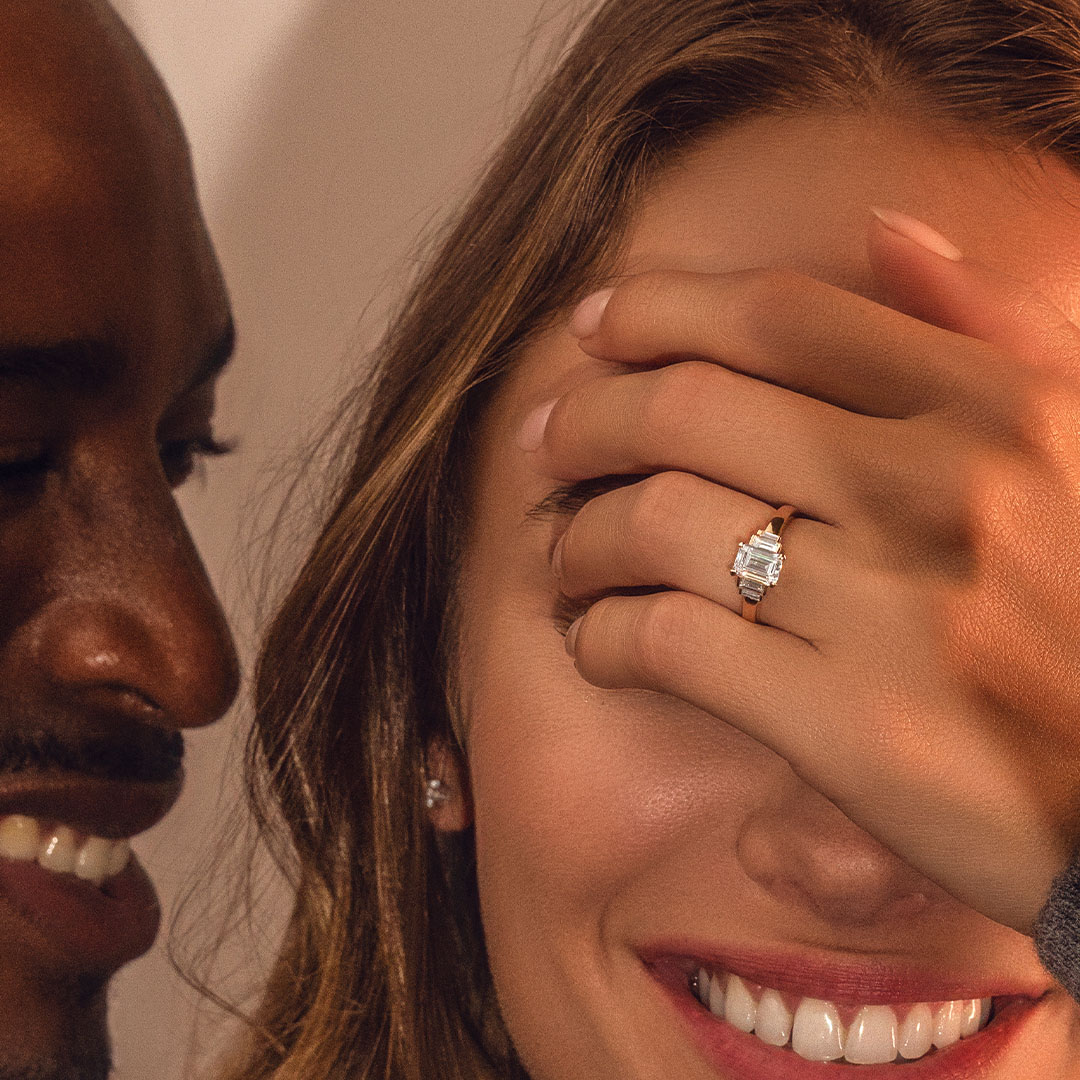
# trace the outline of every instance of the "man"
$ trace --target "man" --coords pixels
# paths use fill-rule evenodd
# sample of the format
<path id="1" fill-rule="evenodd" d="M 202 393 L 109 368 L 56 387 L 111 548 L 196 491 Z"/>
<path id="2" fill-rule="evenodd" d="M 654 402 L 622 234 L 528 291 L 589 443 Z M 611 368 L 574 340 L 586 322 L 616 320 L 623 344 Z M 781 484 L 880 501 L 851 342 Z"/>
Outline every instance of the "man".
<path id="1" fill-rule="evenodd" d="M 227 627 L 172 497 L 200 453 L 218 452 L 211 429 L 215 379 L 233 349 L 229 303 L 196 200 L 186 144 L 168 96 L 143 54 L 104 0 L 0 0 L 0 840 L 0 1080 L 99 1080 L 110 1072 L 104 990 L 112 973 L 150 947 L 160 922 L 153 890 L 125 841 L 161 819 L 180 788 L 181 730 L 219 719 L 237 693 L 236 661 Z"/>

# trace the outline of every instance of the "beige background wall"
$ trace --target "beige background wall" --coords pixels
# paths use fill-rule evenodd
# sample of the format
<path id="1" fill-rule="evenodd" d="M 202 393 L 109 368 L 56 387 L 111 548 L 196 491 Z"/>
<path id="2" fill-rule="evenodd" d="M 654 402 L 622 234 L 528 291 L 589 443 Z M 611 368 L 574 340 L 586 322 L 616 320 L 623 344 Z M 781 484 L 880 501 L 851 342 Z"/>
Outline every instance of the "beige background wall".
<path id="1" fill-rule="evenodd" d="M 207 216 L 233 295 L 241 342 L 235 365 L 222 382 L 219 433 L 242 440 L 237 456 L 212 465 L 205 487 L 195 484 L 182 496 L 189 522 L 231 613 L 248 660 L 254 635 L 252 558 L 244 553 L 252 506 L 275 464 L 323 412 L 337 382 L 357 363 L 408 269 L 408 252 L 433 215 L 460 195 L 511 115 L 532 69 L 517 69 L 528 39 L 536 60 L 565 18 L 565 4 L 533 0 L 114 0 L 169 82 L 189 132 Z M 118 1080 L 179 1080 L 194 1059 L 190 1050 L 197 998 L 175 977 L 161 946 L 118 977 L 112 999 Z M 156 879 L 167 913 L 215 837 L 220 810 L 238 799 L 232 743 L 244 717 L 236 715 L 213 730 L 189 737 L 189 786 L 174 815 L 135 845 Z M 286 912 L 289 898 L 279 890 L 275 909 Z M 213 1041 L 208 1034 L 200 1057 L 203 1062 Z"/>

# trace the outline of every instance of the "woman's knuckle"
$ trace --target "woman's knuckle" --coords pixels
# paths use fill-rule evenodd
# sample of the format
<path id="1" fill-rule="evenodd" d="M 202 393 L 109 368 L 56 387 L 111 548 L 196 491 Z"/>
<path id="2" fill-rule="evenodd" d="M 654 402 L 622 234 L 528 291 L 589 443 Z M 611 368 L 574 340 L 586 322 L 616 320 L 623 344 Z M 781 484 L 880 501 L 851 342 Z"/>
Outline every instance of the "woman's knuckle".
<path id="1" fill-rule="evenodd" d="M 639 420 L 641 433 L 647 444 L 669 449 L 678 427 L 678 418 L 685 417 L 686 413 L 693 405 L 695 395 L 700 393 L 699 378 L 692 369 L 693 363 L 683 363 L 668 366 L 657 371 L 641 401 Z"/>
<path id="2" fill-rule="evenodd" d="M 1041 473 L 1004 455 L 992 455 L 968 468 L 966 498 L 957 524 L 956 535 L 962 541 L 968 564 L 965 580 L 972 580 L 1000 568 L 1004 560 L 1010 561 L 1031 544 L 1034 558 L 1047 530 L 1054 525 L 1053 516 L 1047 514 L 1047 484 Z"/>
<path id="3" fill-rule="evenodd" d="M 672 408 L 680 411 L 674 414 L 683 419 L 701 401 L 703 393 L 707 393 L 710 385 L 716 381 L 720 369 L 714 364 L 705 360 L 687 360 L 671 365 L 665 369 L 666 378 L 661 380 Z"/>
<path id="4" fill-rule="evenodd" d="M 807 282 L 804 276 L 789 268 L 774 267 L 770 268 L 754 268 L 733 273 L 730 280 L 731 297 L 723 319 L 729 334 L 749 349 L 767 351 L 775 346 L 776 332 L 776 311 L 783 311 L 789 314 L 800 311 L 804 302 Z"/>
<path id="5" fill-rule="evenodd" d="M 1029 380 L 1019 395 L 1019 403 L 1016 415 L 1016 431 L 1023 446 L 1044 461 L 1060 461 L 1063 457 L 1074 459 L 1077 453 L 1077 441 L 1080 434 L 1080 390 L 1069 381 L 1049 373 L 1035 373 Z"/>
<path id="6" fill-rule="evenodd" d="M 626 514 L 626 529 L 629 539 L 638 547 L 652 544 L 663 534 L 685 501 L 684 475 L 672 472 L 663 472 L 650 475 L 632 487 Z"/>
<path id="7" fill-rule="evenodd" d="M 605 327 L 609 333 L 613 332 L 631 344 L 633 337 L 640 327 L 653 324 L 669 310 L 671 297 L 676 291 L 685 286 L 685 274 L 673 271 L 654 270 L 646 271 L 624 280 L 617 288 L 605 310 Z"/>
<path id="8" fill-rule="evenodd" d="M 806 289 L 806 279 L 796 271 L 785 267 L 756 268 L 745 272 L 740 283 L 740 301 L 748 316 L 756 320 L 773 315 L 778 310 L 786 310 L 792 304 L 800 302 Z"/>
<path id="9" fill-rule="evenodd" d="M 649 550 L 655 542 L 658 530 L 663 520 L 664 492 L 653 476 L 634 485 L 627 497 L 627 505 L 624 513 L 621 539 L 624 547 L 631 556 L 638 555 Z"/>
<path id="10" fill-rule="evenodd" d="M 653 681 L 660 681 L 669 674 L 678 651 L 677 646 L 685 631 L 686 617 L 686 597 L 676 592 L 669 591 L 656 593 L 640 599 L 630 626 L 628 640 L 628 656 L 632 667 Z"/>
<path id="11" fill-rule="evenodd" d="M 973 631 L 979 621 L 973 617 L 977 606 L 978 589 L 955 587 L 936 589 L 935 601 L 932 611 L 931 629 L 935 636 L 939 654 L 948 661 L 969 655 L 974 636 Z"/>
<path id="12" fill-rule="evenodd" d="M 755 307 L 775 305 L 793 297 L 796 292 L 805 289 L 805 277 L 789 267 L 767 267 L 752 269 L 744 272 L 742 277 L 743 297 L 745 302 Z"/>
<path id="13" fill-rule="evenodd" d="M 1007 492 L 1008 485 L 1002 470 L 996 463 L 983 461 L 969 461 L 965 467 L 964 499 L 957 524 L 957 532 L 966 538 L 970 547 L 974 548 L 986 534 L 990 525 L 998 519 L 1005 505 L 1003 497 Z"/>
<path id="14" fill-rule="evenodd" d="M 636 275 L 627 282 L 626 297 L 637 307 L 650 307 L 661 303 L 676 285 L 677 278 L 671 271 L 651 270 Z"/>

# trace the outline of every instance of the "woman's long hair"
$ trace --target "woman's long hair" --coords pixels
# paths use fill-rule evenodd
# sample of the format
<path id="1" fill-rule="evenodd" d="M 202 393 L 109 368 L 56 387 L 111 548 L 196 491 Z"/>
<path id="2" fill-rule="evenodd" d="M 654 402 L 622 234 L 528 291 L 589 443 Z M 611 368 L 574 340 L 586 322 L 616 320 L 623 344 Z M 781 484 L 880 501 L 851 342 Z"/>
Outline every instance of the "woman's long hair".
<path id="1" fill-rule="evenodd" d="M 270 831 L 282 821 L 293 853 L 295 909 L 234 1080 L 467 1080 L 522 1077 L 499 1018 L 483 945 L 470 833 L 436 839 L 422 803 L 425 748 L 436 738 L 464 753 L 463 726 L 454 700 L 454 587 L 470 458 L 470 425 L 521 347 L 613 265 L 629 217 L 647 184 L 706 128 L 718 130 L 747 115 L 817 108 L 894 110 L 918 118 L 931 128 L 1013 149 L 1050 150 L 1080 168 L 1080 0 L 611 0 L 600 7 L 510 134 L 414 285 L 373 359 L 372 375 L 344 414 L 344 467 L 325 525 L 267 635 L 257 672 L 249 780 L 256 816 Z"/>

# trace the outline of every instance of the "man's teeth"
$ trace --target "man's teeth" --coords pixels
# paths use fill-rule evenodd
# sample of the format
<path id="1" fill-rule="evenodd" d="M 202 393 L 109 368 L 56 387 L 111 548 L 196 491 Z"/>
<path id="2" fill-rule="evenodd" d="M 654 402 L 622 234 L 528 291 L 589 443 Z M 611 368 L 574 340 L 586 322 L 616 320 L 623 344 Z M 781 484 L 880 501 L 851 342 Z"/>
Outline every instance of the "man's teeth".
<path id="1" fill-rule="evenodd" d="M 813 1061 L 844 1061 L 854 1064 L 880 1064 L 917 1060 L 935 1048 L 943 1049 L 980 1031 L 990 1020 L 991 998 L 899 1005 L 868 1005 L 844 1010 L 849 1022 L 844 1023 L 836 1004 L 808 997 L 796 999 L 771 989 L 753 986 L 737 976 L 720 972 L 713 975 L 701 968 L 696 975 L 696 992 L 700 1001 L 713 1015 L 775 1047 L 788 1047 L 801 1057 Z"/>
<path id="2" fill-rule="evenodd" d="M 43 822 L 24 815 L 5 815 L 0 818 L 0 858 L 19 861 L 37 861 L 42 867 L 55 873 L 72 874 L 99 886 L 107 879 L 117 875 L 126 867 L 130 859 L 131 848 L 129 839 L 113 840 L 82 834 L 63 824 Z"/>

